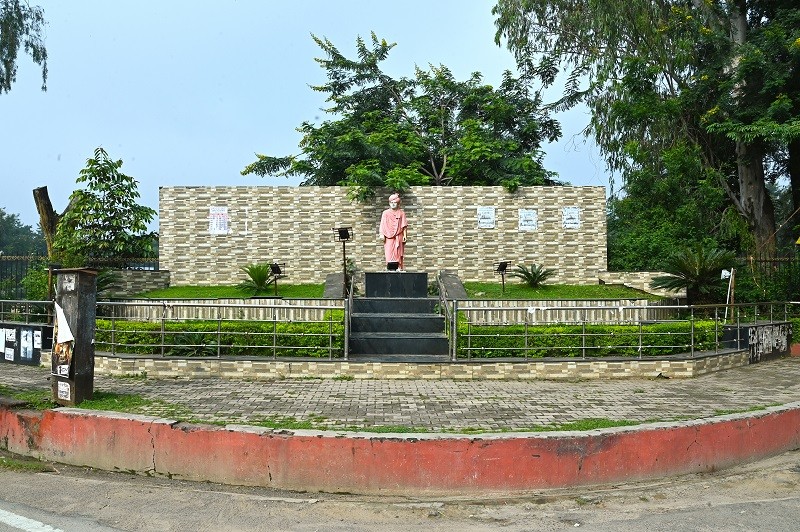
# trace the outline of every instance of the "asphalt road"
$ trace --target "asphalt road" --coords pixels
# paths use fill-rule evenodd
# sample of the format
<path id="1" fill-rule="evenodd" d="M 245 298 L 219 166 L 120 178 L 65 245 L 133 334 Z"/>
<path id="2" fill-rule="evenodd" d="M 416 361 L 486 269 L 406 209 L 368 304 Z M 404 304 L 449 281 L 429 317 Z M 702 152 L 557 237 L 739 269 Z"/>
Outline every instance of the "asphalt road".
<path id="1" fill-rule="evenodd" d="M 179 481 L 46 463 L 42 473 L 0 467 L 0 530 L 123 531 L 162 531 L 319 530 L 350 531 L 401 530 L 405 532 L 436 530 L 510 530 L 555 531 L 564 530 L 676 532 L 719 531 L 770 531 L 797 530 L 800 519 L 800 450 L 769 459 L 710 474 L 691 475 L 657 481 L 564 490 L 542 490 L 514 496 L 501 493 L 478 499 L 463 498 L 389 497 L 292 492 Z M 36 522 L 40 528 L 25 528 L 27 521 L 15 521 L 9 515 Z"/>

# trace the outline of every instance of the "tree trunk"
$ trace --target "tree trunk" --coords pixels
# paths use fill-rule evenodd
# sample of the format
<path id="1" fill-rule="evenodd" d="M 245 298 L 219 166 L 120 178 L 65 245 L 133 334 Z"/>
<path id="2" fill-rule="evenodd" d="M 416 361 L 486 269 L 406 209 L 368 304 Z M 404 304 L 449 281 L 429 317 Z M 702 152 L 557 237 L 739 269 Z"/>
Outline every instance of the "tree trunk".
<path id="1" fill-rule="evenodd" d="M 40 187 L 33 190 L 33 194 L 35 202 L 40 218 L 40 226 L 46 242 L 48 259 L 53 260 L 53 245 L 56 233 L 56 230 L 60 217 L 53 208 L 49 196 L 47 187 Z"/>
<path id="2" fill-rule="evenodd" d="M 790 182 L 792 202 L 791 216 L 789 223 L 793 240 L 800 239 L 800 139 L 795 139 L 788 143 L 788 153 L 789 157 L 788 166 L 788 171 L 790 178 Z"/>
<path id="3" fill-rule="evenodd" d="M 776 251 L 775 234 L 775 219 L 774 206 L 765 184 L 763 157 L 761 150 L 754 145 L 743 142 L 737 141 L 736 145 L 739 188 L 739 197 L 736 203 L 740 212 L 747 222 L 756 243 L 756 254 L 773 257 Z"/>

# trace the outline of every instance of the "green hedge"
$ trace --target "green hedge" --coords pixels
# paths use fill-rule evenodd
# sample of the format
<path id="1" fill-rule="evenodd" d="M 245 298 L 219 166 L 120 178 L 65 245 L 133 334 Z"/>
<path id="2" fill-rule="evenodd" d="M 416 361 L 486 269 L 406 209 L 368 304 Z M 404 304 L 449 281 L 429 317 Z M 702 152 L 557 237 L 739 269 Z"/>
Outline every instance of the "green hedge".
<path id="1" fill-rule="evenodd" d="M 325 357 L 329 355 L 330 336 L 332 331 L 334 356 L 343 353 L 344 328 L 340 320 L 334 321 L 332 327 L 327 323 L 310 323 L 306 322 L 276 323 L 260 321 L 225 321 L 197 320 L 181 322 L 166 322 L 163 341 L 166 355 L 181 356 L 217 356 L 217 332 L 219 327 L 220 355 L 228 356 L 282 356 Z M 114 321 L 114 341 L 117 352 L 149 355 L 161 353 L 161 324 L 157 322 L 123 321 Z M 95 348 L 102 351 L 112 351 L 112 320 L 98 319 L 96 323 Z M 273 339 L 277 347 L 273 349 Z"/>
<path id="2" fill-rule="evenodd" d="M 567 357 L 583 357 L 583 345 L 587 357 L 614 356 L 639 356 L 639 325 L 587 325 L 584 332 L 582 325 L 540 325 L 527 327 L 527 350 L 525 336 L 526 330 L 524 325 L 480 326 L 469 326 L 461 322 L 458 332 L 458 347 L 460 355 L 467 355 L 469 345 L 471 357 L 525 357 Z M 689 352 L 691 341 L 691 324 L 686 322 L 643 324 L 641 331 L 642 356 L 669 355 Z M 694 332 L 694 347 L 696 351 L 713 350 L 715 346 L 715 326 L 713 321 L 695 321 Z M 467 337 L 468 329 L 471 338 Z"/>

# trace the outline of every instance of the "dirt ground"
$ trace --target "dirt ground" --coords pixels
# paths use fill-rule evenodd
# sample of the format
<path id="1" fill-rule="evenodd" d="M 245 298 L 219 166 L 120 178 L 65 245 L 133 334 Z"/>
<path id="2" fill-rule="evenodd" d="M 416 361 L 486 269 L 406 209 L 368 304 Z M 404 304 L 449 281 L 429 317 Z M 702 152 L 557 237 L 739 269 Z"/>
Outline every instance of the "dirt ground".
<path id="1" fill-rule="evenodd" d="M 3 461 L 25 460 L 6 453 L 0 454 L 0 509 L 31 516 L 60 529 L 105 530 L 375 530 L 562 530 L 580 528 L 591 530 L 668 530 L 672 532 L 694 530 L 796 530 L 800 517 L 800 450 L 719 472 L 643 482 L 524 493 L 496 493 L 478 497 L 368 496 L 345 494 L 302 493 L 181 481 L 45 463 L 39 472 L 1 466 Z"/>

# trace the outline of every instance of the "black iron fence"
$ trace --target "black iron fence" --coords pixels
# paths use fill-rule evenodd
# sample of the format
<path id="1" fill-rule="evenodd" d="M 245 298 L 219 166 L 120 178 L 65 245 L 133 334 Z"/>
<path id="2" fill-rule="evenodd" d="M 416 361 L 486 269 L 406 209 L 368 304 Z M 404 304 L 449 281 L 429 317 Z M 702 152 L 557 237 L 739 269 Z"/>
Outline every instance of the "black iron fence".
<path id="1" fill-rule="evenodd" d="M 760 256 L 751 256 L 739 258 L 739 268 L 737 272 L 737 301 L 770 300 L 800 300 L 800 255 L 795 251 L 794 253 L 785 253 L 774 257 Z"/>
<path id="2" fill-rule="evenodd" d="M 5 300 L 22 299 L 26 298 L 25 288 L 22 281 L 27 275 L 29 271 L 45 261 L 45 257 L 36 255 L 18 256 L 12 256 L 0 255 L 0 298 Z"/>
<path id="3" fill-rule="evenodd" d="M 47 267 L 47 257 L 38 255 L 10 256 L 0 254 L 0 300 L 17 300 L 27 299 L 26 287 L 23 281 L 32 270 Z M 112 259 L 93 259 L 87 263 L 86 267 L 102 269 L 159 271 L 159 258 L 114 258 Z"/>

